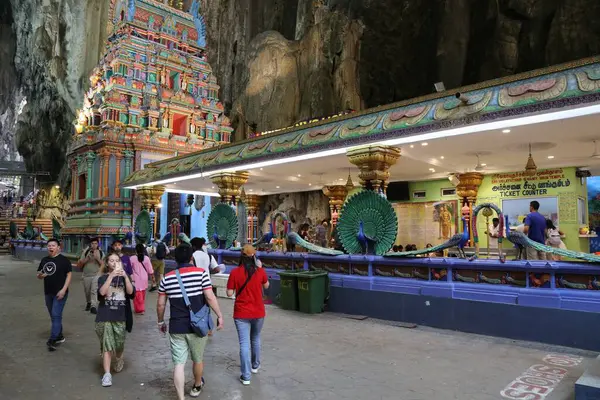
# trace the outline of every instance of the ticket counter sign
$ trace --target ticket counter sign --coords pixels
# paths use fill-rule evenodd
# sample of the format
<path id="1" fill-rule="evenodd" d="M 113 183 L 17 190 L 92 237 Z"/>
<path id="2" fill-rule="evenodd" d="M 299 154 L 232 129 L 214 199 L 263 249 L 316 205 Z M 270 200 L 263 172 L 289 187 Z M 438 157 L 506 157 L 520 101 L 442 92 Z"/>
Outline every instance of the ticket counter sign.
<path id="1" fill-rule="evenodd" d="M 529 197 L 555 195 L 560 192 L 563 192 L 571 186 L 572 182 L 567 178 L 565 178 L 565 174 L 562 168 L 555 169 L 541 170 L 532 175 L 528 175 L 524 171 L 518 172 L 495 174 L 491 176 L 492 191 L 503 198 L 518 197 Z"/>

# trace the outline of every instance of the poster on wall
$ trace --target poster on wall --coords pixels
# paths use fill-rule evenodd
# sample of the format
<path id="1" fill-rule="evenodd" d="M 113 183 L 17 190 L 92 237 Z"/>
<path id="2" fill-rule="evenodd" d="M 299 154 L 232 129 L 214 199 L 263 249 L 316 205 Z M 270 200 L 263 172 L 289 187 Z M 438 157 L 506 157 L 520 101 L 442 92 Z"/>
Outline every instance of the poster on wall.
<path id="1" fill-rule="evenodd" d="M 502 200 L 502 210 L 504 215 L 508 216 L 509 226 L 513 228 L 522 224 L 524 219 L 530 211 L 530 203 L 533 199 L 540 203 L 539 213 L 547 219 L 551 219 L 556 226 L 558 226 L 558 202 L 557 197 L 542 197 L 544 198 L 528 199 L 506 199 Z"/>
<path id="2" fill-rule="evenodd" d="M 459 214 L 458 201 L 454 200 L 451 201 L 429 202 L 413 203 L 397 203 L 393 204 L 398 220 L 398 234 L 396 243 L 405 247 L 409 244 L 414 244 L 420 249 L 425 248 L 427 244 L 436 245 L 446 241 L 457 232 L 457 227 Z"/>

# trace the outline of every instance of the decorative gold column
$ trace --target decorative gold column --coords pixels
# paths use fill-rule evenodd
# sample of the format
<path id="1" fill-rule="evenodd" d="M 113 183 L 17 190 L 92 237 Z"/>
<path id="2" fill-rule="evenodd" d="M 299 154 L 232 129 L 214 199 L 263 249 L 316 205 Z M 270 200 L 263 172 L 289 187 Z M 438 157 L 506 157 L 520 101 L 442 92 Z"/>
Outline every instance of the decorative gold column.
<path id="1" fill-rule="evenodd" d="M 258 223 L 258 217 L 260 208 L 264 202 L 264 197 L 256 195 L 250 195 L 246 194 L 243 200 L 245 202 L 247 211 L 247 220 L 248 224 L 246 237 L 248 242 L 252 243 L 258 239 L 258 234 L 259 230 Z"/>
<path id="2" fill-rule="evenodd" d="M 156 208 L 161 202 L 161 198 L 165 190 L 165 186 L 159 185 L 153 186 L 144 186 L 136 189 L 137 194 L 141 197 L 142 209 L 151 210 L 149 209 Z"/>
<path id="3" fill-rule="evenodd" d="M 245 202 L 247 210 L 249 216 L 252 215 L 257 215 L 260 207 L 264 202 L 264 198 L 262 196 L 256 195 L 250 195 L 246 194 L 245 198 Z"/>
<path id="4" fill-rule="evenodd" d="M 377 192 L 381 189 L 384 193 L 386 192 L 390 175 L 389 171 L 390 167 L 396 163 L 400 157 L 400 149 L 395 147 L 388 146 L 372 145 L 348 150 L 346 154 L 350 162 L 358 167 L 360 171 L 359 175 L 360 183 L 364 188 L 371 188 Z"/>
<path id="5" fill-rule="evenodd" d="M 239 171 L 235 172 L 225 172 L 210 176 L 211 181 L 219 188 L 218 192 L 221 197 L 221 202 L 230 203 L 235 199 L 240 197 L 241 193 L 241 188 L 248 180 L 250 174 L 246 171 Z"/>
<path id="6" fill-rule="evenodd" d="M 345 200 L 348 193 L 347 187 L 342 185 L 333 185 L 329 186 L 324 186 L 322 189 L 323 193 L 329 198 L 329 202 L 331 219 L 331 225 L 334 226 L 337 224 L 337 217 L 342 206 Z"/>
<path id="7" fill-rule="evenodd" d="M 456 188 L 456 193 L 461 199 L 461 203 L 463 207 L 463 215 L 467 220 L 467 226 L 469 231 L 470 241 L 473 244 L 473 234 L 471 226 L 471 223 L 473 215 L 473 205 L 477 201 L 478 190 L 482 182 L 484 176 L 482 173 L 474 172 L 469 172 L 458 175 L 459 183 Z"/>

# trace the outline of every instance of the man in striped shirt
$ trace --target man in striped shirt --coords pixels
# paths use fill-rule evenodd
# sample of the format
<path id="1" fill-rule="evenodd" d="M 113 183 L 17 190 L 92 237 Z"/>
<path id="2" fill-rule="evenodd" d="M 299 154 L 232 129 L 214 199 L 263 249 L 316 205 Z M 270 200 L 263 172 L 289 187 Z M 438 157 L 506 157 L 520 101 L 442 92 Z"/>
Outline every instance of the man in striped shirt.
<path id="1" fill-rule="evenodd" d="M 169 272 L 161 279 L 157 304 L 158 327 L 161 332 L 166 333 L 167 329 L 164 319 L 167 298 L 170 303 L 169 335 L 172 358 L 175 365 L 174 376 L 174 381 L 179 400 L 184 400 L 184 390 L 185 376 L 184 369 L 189 353 L 193 361 L 194 385 L 190 392 L 190 396 L 199 397 L 204 384 L 203 373 L 203 352 L 208 338 L 196 335 L 191 327 L 189 310 L 186 305 L 178 282 L 175 270 Z M 185 244 L 177 247 L 174 251 L 174 257 L 193 312 L 197 312 L 207 303 L 217 317 L 217 330 L 221 330 L 223 326 L 223 318 L 216 298 L 212 290 L 212 285 L 207 271 L 193 265 L 193 250 L 191 246 Z"/>

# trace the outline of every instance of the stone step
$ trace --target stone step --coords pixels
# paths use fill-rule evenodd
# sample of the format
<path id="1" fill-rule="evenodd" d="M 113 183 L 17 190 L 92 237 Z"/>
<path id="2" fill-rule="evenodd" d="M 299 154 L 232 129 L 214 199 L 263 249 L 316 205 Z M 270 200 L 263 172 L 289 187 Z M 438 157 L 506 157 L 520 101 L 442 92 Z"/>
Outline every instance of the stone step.
<path id="1" fill-rule="evenodd" d="M 575 400 L 600 400 L 600 355 L 594 360 L 593 360 L 580 378 L 575 382 Z"/>

